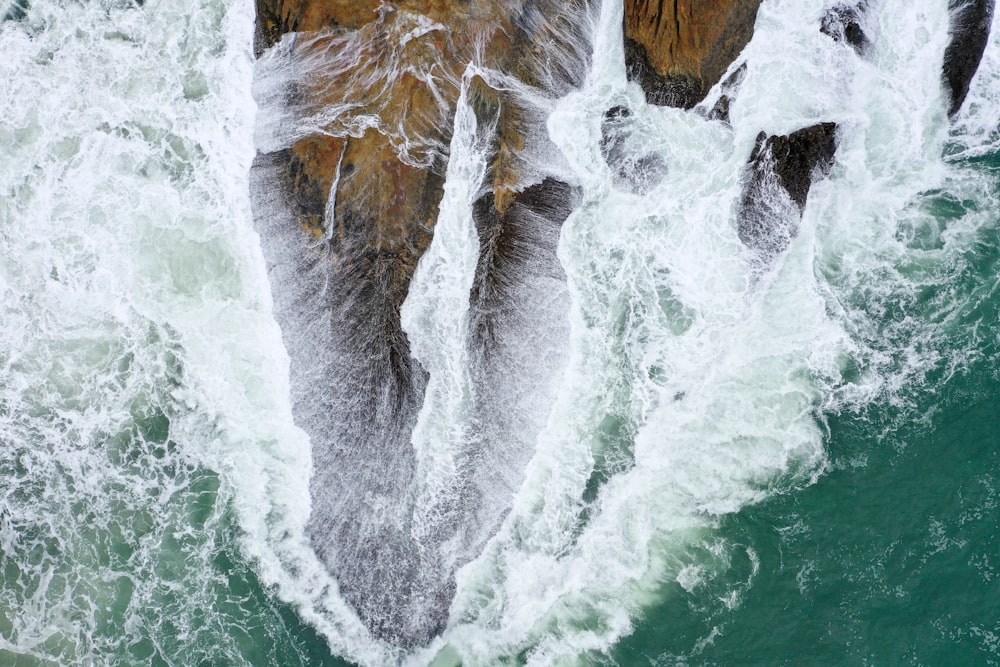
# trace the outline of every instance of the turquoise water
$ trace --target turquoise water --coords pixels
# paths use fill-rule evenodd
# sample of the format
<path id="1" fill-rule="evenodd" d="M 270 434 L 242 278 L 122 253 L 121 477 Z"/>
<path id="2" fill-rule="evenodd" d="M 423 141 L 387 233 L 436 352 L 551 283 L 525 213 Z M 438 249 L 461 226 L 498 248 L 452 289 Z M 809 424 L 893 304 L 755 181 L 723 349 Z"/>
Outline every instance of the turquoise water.
<path id="1" fill-rule="evenodd" d="M 430 647 L 407 654 L 368 636 L 312 553 L 303 529 L 309 509 L 309 441 L 291 418 L 289 370 L 250 213 L 246 175 L 254 152 L 250 2 L 17 1 L 0 5 L 0 54 L 0 211 L 0 665 L 520 665 L 1000 665 L 1000 318 L 1000 144 L 997 133 L 1000 57 L 995 36 L 964 113 L 948 127 L 936 79 L 944 2 L 918 9 L 886 0 L 875 60 L 865 63 L 814 37 L 814 11 L 797 0 L 766 1 L 749 55 L 756 64 L 733 110 L 733 131 L 672 110 L 636 113 L 648 148 L 661 152 L 671 171 L 648 197 L 614 191 L 597 150 L 601 109 L 636 97 L 622 81 L 616 3 L 608 2 L 595 30 L 595 72 L 582 93 L 552 106 L 549 130 L 585 194 L 582 208 L 565 224 L 559 254 L 569 288 L 567 358 L 537 449 L 505 524 L 481 557 L 462 570 L 447 632 Z M 830 116 L 846 127 L 832 176 L 814 187 L 798 238 L 775 268 L 750 275 L 729 216 L 743 161 L 760 126 L 776 132 Z M 453 198 L 413 289 L 428 318 L 448 308 L 460 333 L 463 290 L 446 281 L 470 237 L 458 171 Z M 459 131 L 452 155 L 468 155 L 474 142 Z M 789 36 L 786 54 L 767 49 L 777 33 Z M 776 96 L 786 85 L 810 94 Z"/>
<path id="2" fill-rule="evenodd" d="M 960 352 L 958 359 L 934 365 L 924 377 L 899 393 L 857 409 L 825 415 L 829 471 L 813 485 L 796 493 L 779 495 L 724 519 L 719 537 L 755 554 L 729 562 L 714 587 L 689 592 L 674 584 L 665 603 L 644 612 L 635 632 L 606 656 L 594 659 L 598 664 L 707 665 L 751 664 L 798 665 L 1000 665 L 1000 451 L 1000 372 L 996 362 L 1000 340 L 998 273 L 1000 266 L 1000 232 L 993 226 L 983 229 L 975 245 L 946 267 L 947 275 L 936 287 L 915 293 L 912 300 L 879 315 L 879 328 L 885 331 L 910 317 L 932 318 L 935 311 L 950 313 L 952 338 L 940 343 Z M 941 230 L 978 207 L 935 190 L 922 197 Z M 999 194 L 1000 156 L 993 152 L 958 164 L 987 175 L 993 206 Z M 737 605 L 725 604 L 722 592 L 750 581 Z M 956 309 L 950 298 L 966 303 Z"/>
<path id="3" fill-rule="evenodd" d="M 1000 473 L 996 365 L 988 361 L 936 387 L 933 395 L 917 402 L 902 425 L 895 410 L 872 408 L 864 414 L 831 416 L 828 445 L 833 469 L 813 486 L 793 496 L 783 496 L 744 510 L 724 522 L 721 535 L 754 551 L 761 565 L 738 608 L 730 609 L 706 590 L 688 594 L 676 585 L 670 602 L 645 613 L 635 632 L 598 664 L 653 664 L 924 665 L 997 664 L 1000 659 L 1000 624 L 995 607 L 1000 585 L 997 563 L 1000 541 L 997 525 Z M 745 582 L 750 567 L 744 558 L 722 576 Z"/>
<path id="4" fill-rule="evenodd" d="M 1000 265 L 1000 235 L 995 226 L 984 228 L 974 246 L 946 266 L 941 282 L 878 314 L 879 331 L 889 331 L 911 317 L 932 318 L 945 312 L 952 323 L 941 361 L 903 391 L 855 410 L 825 414 L 829 469 L 814 485 L 793 494 L 782 494 L 724 519 L 719 536 L 754 555 L 729 561 L 717 582 L 703 590 L 686 591 L 676 584 L 666 596 L 669 601 L 645 612 L 634 633 L 597 664 L 951 665 L 1000 663 L 1000 616 L 997 612 L 1000 578 L 1000 378 L 996 361 L 1000 340 L 998 276 Z M 945 192 L 933 191 L 921 197 L 940 231 L 978 208 L 977 203 L 959 201 Z M 993 206 L 1000 191 L 996 179 L 1000 157 L 995 152 L 957 163 L 987 176 Z M 749 581 L 737 605 L 726 604 L 722 592 Z M 937 249 L 914 234 L 914 245 Z"/>

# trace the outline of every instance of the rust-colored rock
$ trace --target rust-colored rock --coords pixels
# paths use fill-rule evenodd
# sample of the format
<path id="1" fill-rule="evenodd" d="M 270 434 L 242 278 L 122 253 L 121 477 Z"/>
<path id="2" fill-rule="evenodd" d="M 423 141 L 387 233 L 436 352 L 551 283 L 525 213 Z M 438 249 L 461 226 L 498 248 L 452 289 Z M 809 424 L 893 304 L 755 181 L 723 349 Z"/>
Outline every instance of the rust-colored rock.
<path id="1" fill-rule="evenodd" d="M 649 103 L 688 109 L 700 102 L 750 40 L 761 0 L 625 0 L 625 52 L 628 75 L 642 86 Z"/>
<path id="2" fill-rule="evenodd" d="M 304 2 L 300 0 L 256 0 L 258 51 L 273 45 L 286 32 L 306 32 L 317 31 L 324 28 L 338 28 L 352 30 L 372 21 L 381 0 L 325 0 L 321 2 Z"/>

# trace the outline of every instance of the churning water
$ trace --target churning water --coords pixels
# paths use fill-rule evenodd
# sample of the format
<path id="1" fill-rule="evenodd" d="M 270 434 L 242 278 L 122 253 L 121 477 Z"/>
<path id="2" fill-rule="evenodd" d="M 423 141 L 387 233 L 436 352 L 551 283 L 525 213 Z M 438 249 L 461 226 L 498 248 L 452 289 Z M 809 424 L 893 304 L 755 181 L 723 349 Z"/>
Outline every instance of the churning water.
<path id="1" fill-rule="evenodd" d="M 474 441 L 523 449 L 523 473 L 498 470 L 475 484 L 509 510 L 498 530 L 459 572 L 446 630 L 426 649 L 405 652 L 368 634 L 309 545 L 311 443 L 292 421 L 288 359 L 271 312 L 271 292 L 250 214 L 247 175 L 253 155 L 252 2 L 214 0 L 16 0 L 0 4 L 0 472 L 0 665 L 125 665 L 514 664 L 1000 664 L 1000 484 L 998 271 L 1000 260 L 1000 36 L 996 28 L 963 110 L 949 123 L 940 73 L 948 22 L 946 1 L 872 3 L 872 47 L 864 56 L 818 32 L 823 7 L 804 0 L 765 0 L 745 59 L 748 71 L 731 108 L 731 128 L 692 112 L 644 106 L 640 90 L 625 84 L 620 3 L 609 0 L 594 13 L 593 66 L 583 88 L 549 105 L 548 129 L 563 179 L 581 186 L 582 202 L 562 227 L 557 249 L 561 269 L 525 283 L 523 312 L 545 318 L 559 354 L 533 376 L 510 440 L 475 432 L 466 311 L 478 245 L 470 210 L 484 159 L 473 116 L 460 102 L 441 217 L 403 309 L 404 328 L 431 379 L 413 438 L 421 479 L 415 512 L 433 530 L 434 507 L 446 500 L 453 461 Z M 813 186 L 796 236 L 782 254 L 762 264 L 739 241 L 735 218 L 744 166 L 759 131 L 782 135 L 825 120 L 837 122 L 839 146 L 831 175 Z M 639 192 L 620 187 L 600 153 L 602 112 L 618 104 L 631 107 L 634 149 L 660 156 L 663 177 Z"/>

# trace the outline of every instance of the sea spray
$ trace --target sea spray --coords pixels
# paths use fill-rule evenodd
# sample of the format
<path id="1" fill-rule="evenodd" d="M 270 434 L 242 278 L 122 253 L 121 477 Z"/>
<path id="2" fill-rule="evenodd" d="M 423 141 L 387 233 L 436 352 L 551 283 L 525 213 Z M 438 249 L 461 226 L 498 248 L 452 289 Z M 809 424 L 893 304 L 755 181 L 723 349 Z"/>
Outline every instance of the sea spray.
<path id="1" fill-rule="evenodd" d="M 745 620 L 774 605 L 763 632 L 790 639 L 796 657 L 808 622 L 788 619 L 789 608 L 814 612 L 826 661 L 884 655 L 996 660 L 996 628 L 990 616 L 996 565 L 971 528 L 995 532 L 997 461 L 960 444 L 988 415 L 961 413 L 949 439 L 907 464 L 906 453 L 935 422 L 946 389 L 972 371 L 970 395 L 991 393 L 997 342 L 997 30 L 963 109 L 948 124 L 939 67 L 946 40 L 947 3 L 880 2 L 874 43 L 863 56 L 819 33 L 820 8 L 795 0 L 765 3 L 747 51 L 748 73 L 731 107 L 732 129 L 692 113 L 646 107 L 638 90 L 623 83 L 620 4 L 607 2 L 596 33 L 594 68 L 584 89 L 554 104 L 547 129 L 583 199 L 559 240 L 570 328 L 560 333 L 568 363 L 552 376 L 557 394 L 509 516 L 480 556 L 460 571 L 448 627 L 426 650 L 407 652 L 371 638 L 315 552 L 307 531 L 311 443 L 292 421 L 288 360 L 270 310 L 264 263 L 250 226 L 245 177 L 251 155 L 250 3 L 37 2 L 0 5 L 3 86 L 0 90 L 0 295 L 0 663 L 324 664 L 332 653 L 365 665 L 461 661 L 468 664 L 630 661 L 628 634 L 658 639 L 642 654 L 669 661 L 774 661 L 745 647 L 771 640 Z M 843 127 L 831 177 L 814 185 L 795 240 L 763 270 L 749 262 L 732 219 L 742 171 L 757 132 L 782 133 L 831 119 Z M 458 203 L 444 214 L 463 242 L 428 253 L 406 330 L 430 341 L 446 321 L 414 315 L 448 311 L 447 344 L 439 348 L 457 379 L 440 396 L 463 414 L 462 293 L 468 294 L 471 224 L 463 217 L 481 156 L 472 149 L 449 178 Z M 632 108 L 635 130 L 667 166 L 660 185 L 639 194 L 616 187 L 600 152 L 602 113 L 616 104 Z M 930 629 L 916 640 L 865 609 L 912 596 L 917 575 L 948 585 L 949 595 L 905 620 Z M 876 486 L 865 498 L 879 509 L 856 527 L 890 536 L 862 550 L 833 508 L 829 527 L 806 510 L 814 493 L 831 506 L 850 505 L 859 478 Z M 475 437 L 456 423 L 434 423 L 427 403 L 423 427 L 443 432 L 436 455 Z M 828 439 L 856 417 L 857 442 L 831 464 Z M 860 593 L 832 611 L 826 577 Z M 793 561 L 792 594 L 773 589 L 773 571 Z M 455 491 L 434 475 L 425 495 L 447 499 Z M 923 492 L 906 499 L 895 465 Z M 883 635 L 860 632 L 871 615 Z M 433 268 L 465 262 L 454 274 Z"/>
<path id="2" fill-rule="evenodd" d="M 511 514 L 482 557 L 461 571 L 451 638 L 459 653 L 475 664 L 498 652 L 541 665 L 606 649 L 631 629 L 631 618 L 677 580 L 696 590 L 714 569 L 710 555 L 741 550 L 712 536 L 721 518 L 746 506 L 812 483 L 825 468 L 825 415 L 866 406 L 870 400 L 899 401 L 937 369 L 952 374 L 971 350 L 959 349 L 949 358 L 940 352 L 963 299 L 950 291 L 929 301 L 919 293 L 953 279 L 956 256 L 947 251 L 934 257 L 906 245 L 899 219 L 921 214 L 924 189 L 943 178 L 952 192 L 964 181 L 986 202 L 981 177 L 951 172 L 941 158 L 947 132 L 938 64 L 944 44 L 945 8 L 916 8 L 885 2 L 879 39 L 868 60 L 819 34 L 813 9 L 795 1 L 762 6 L 755 37 L 744 53 L 749 70 L 732 110 L 732 132 L 690 114 L 646 108 L 614 78 L 593 78 L 582 94 L 568 96 L 550 120 L 550 130 L 587 186 L 583 208 L 566 223 L 561 249 L 574 300 L 572 352 L 563 390 Z M 829 119 L 843 124 L 843 139 L 831 180 L 814 186 L 798 237 L 759 279 L 735 236 L 731 212 L 742 166 L 757 131 L 786 132 Z M 632 106 L 652 148 L 659 150 L 668 171 L 663 183 L 641 198 L 615 191 L 597 151 L 600 111 L 618 104 Z M 946 237 L 955 253 L 975 246 L 977 234 L 991 235 L 988 214 L 966 216 Z M 595 71 L 621 78 L 615 59 L 596 59 Z M 740 589 L 733 588 L 729 607 L 739 607 Z"/>
<path id="3" fill-rule="evenodd" d="M 2 292 L 0 459 L 0 577 L 0 662 L 24 664 L 196 664 L 200 662 L 298 664 L 307 653 L 294 627 L 281 630 L 282 605 L 265 593 L 247 563 L 254 557 L 266 583 L 281 583 L 293 565 L 278 555 L 302 546 L 302 517 L 307 514 L 308 443 L 292 424 L 287 398 L 287 364 L 274 323 L 256 235 L 251 231 L 246 187 L 254 107 L 249 95 L 251 3 L 38 2 L 21 3 L 0 25 L 4 87 L 0 96 L 0 182 L 3 188 L 0 281 Z"/>

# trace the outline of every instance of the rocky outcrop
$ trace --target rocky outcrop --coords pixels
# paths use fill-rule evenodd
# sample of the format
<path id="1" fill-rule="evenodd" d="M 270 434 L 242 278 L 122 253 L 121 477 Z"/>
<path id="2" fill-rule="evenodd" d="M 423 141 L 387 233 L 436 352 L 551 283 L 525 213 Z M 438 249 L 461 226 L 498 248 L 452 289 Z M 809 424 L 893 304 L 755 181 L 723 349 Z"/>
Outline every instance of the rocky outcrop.
<path id="1" fill-rule="evenodd" d="M 867 0 L 863 0 L 855 4 L 839 4 L 829 7 L 821 20 L 821 32 L 838 42 L 849 44 L 859 55 L 865 55 L 871 45 L 871 39 L 868 34 L 866 27 L 869 4 Z"/>
<path id="2" fill-rule="evenodd" d="M 274 309 L 290 356 L 294 419 L 310 436 L 313 454 L 309 529 L 314 549 L 339 581 L 341 593 L 375 635 L 405 646 L 424 644 L 442 629 L 454 587 L 454 570 L 473 555 L 508 508 L 510 494 L 488 504 L 476 491 L 476 471 L 462 472 L 461 490 L 450 502 L 463 516 L 441 517 L 431 536 L 413 526 L 414 485 L 418 464 L 411 438 L 429 377 L 412 355 L 399 315 L 419 259 L 429 245 L 441 198 L 454 118 L 467 65 L 474 63 L 482 73 L 470 83 L 467 98 L 489 140 L 490 164 L 475 211 L 483 256 L 470 297 L 473 352 L 483 359 L 480 385 L 510 385 L 508 378 L 544 373 L 554 340 L 539 339 L 536 352 L 525 353 L 506 344 L 555 316 L 540 311 L 530 323 L 501 302 L 540 287 L 554 293 L 563 277 L 554 251 L 559 227 L 577 200 L 574 187 L 551 178 L 547 171 L 555 151 L 545 133 L 546 99 L 555 99 L 581 83 L 588 69 L 592 4 L 589 0 L 410 0 L 398 3 L 363 0 L 257 0 L 255 97 L 258 103 L 258 155 L 251 174 L 252 202 L 274 296 Z M 501 448 L 473 458 L 510 470 L 512 488 L 531 451 Z M 522 408 L 515 393 L 479 399 L 480 404 L 508 405 L 512 414 L 484 413 L 478 421 L 496 432 Z M 526 372 L 510 373 L 513 363 L 526 364 Z"/>
<path id="3" fill-rule="evenodd" d="M 648 103 L 689 109 L 696 105 L 720 79 L 752 37 L 760 0 L 625 0 L 624 28 L 626 65 L 629 78 L 640 83 Z"/>
<path id="4" fill-rule="evenodd" d="M 809 191 L 814 181 L 827 175 L 832 167 L 837 145 L 835 123 L 822 123 L 799 130 L 788 135 L 768 136 L 762 132 L 758 135 L 745 172 L 742 194 L 738 210 L 738 232 L 740 240 L 763 260 L 770 259 L 784 250 L 797 231 L 802 212 L 805 207 Z"/>
<path id="5" fill-rule="evenodd" d="M 719 98 L 708 112 L 707 117 L 712 120 L 718 120 L 728 124 L 730 121 L 730 106 L 744 79 L 746 74 L 747 66 L 745 61 L 725 79 L 722 84 Z"/>
<path id="6" fill-rule="evenodd" d="M 949 41 L 944 54 L 943 71 L 943 78 L 949 93 L 948 115 L 953 116 L 959 111 L 966 98 L 971 81 L 978 68 L 987 44 L 993 18 L 994 0 L 949 0 L 950 23 L 949 28 Z"/>

